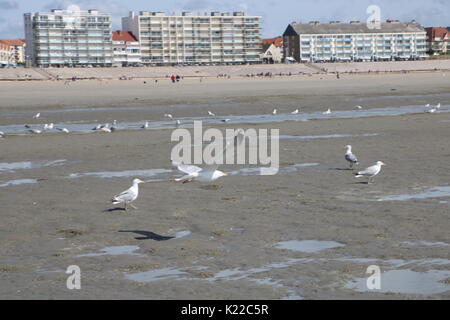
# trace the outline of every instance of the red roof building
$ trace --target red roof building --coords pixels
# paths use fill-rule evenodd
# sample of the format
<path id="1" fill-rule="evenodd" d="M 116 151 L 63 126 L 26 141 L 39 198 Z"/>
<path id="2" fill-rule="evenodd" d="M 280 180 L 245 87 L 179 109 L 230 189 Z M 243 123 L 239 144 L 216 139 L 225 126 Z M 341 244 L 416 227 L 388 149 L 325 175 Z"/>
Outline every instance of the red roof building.
<path id="1" fill-rule="evenodd" d="M 10 40 L 6 39 L 0 39 L 1 52 L 2 50 L 0 61 L 8 61 L 9 64 L 15 65 L 20 63 L 24 63 L 25 59 L 24 49 L 25 45 L 25 40 L 19 39 Z M 9 51 L 9 57 L 7 57 L 7 51 Z"/>
<path id="2" fill-rule="evenodd" d="M 122 66 L 139 65 L 141 62 L 141 56 L 140 43 L 134 36 L 131 32 L 118 30 L 112 32 L 113 58 L 113 64 L 117 66 Z"/>
<path id="3" fill-rule="evenodd" d="M 450 48 L 450 32 L 447 28 L 439 27 L 430 27 L 425 29 L 427 33 L 427 39 L 428 49 L 436 53 L 446 53 Z"/>

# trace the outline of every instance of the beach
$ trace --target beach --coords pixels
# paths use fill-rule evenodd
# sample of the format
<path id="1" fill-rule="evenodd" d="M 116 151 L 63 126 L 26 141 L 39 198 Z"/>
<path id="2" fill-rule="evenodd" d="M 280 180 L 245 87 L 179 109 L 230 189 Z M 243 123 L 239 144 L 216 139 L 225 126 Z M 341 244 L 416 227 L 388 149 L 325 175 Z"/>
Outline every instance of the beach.
<path id="1" fill-rule="evenodd" d="M 85 132 L 6 135 L 0 142 L 0 299 L 446 299 L 450 298 L 449 222 L 450 198 L 450 75 L 443 72 L 341 75 L 321 74 L 272 78 L 186 78 L 176 84 L 168 80 L 81 80 L 66 84 L 62 81 L 0 82 L 0 127 L 54 123 L 58 128 L 72 124 L 133 123 L 113 133 Z M 280 172 L 272 176 L 261 176 L 238 165 L 225 165 L 220 169 L 231 174 L 209 184 L 197 182 L 182 184 L 172 181 L 182 175 L 170 165 L 172 123 L 163 116 L 168 112 L 188 127 L 195 118 L 209 120 L 207 111 L 212 111 L 221 119 L 243 116 L 242 120 L 223 123 L 205 123 L 206 128 L 280 129 Z M 387 163 L 372 185 L 354 177 L 344 158 L 345 146 L 350 144 L 360 160 L 359 169 L 364 169 L 379 160 Z M 125 212 L 110 203 L 111 197 L 129 187 L 133 178 L 146 180 L 135 203 L 138 209 Z M 358 116 L 357 104 L 364 110 L 418 106 L 424 111 L 397 115 Z M 319 114 L 308 121 L 257 119 L 275 109 L 282 115 L 299 108 L 301 114 Z M 81 290 L 68 290 L 66 268 L 75 264 L 81 268 Z M 382 271 L 380 290 L 366 288 L 367 267 L 377 265 Z M 334 112 L 352 111 L 351 116 L 322 117 L 321 113 L 329 108 Z M 145 121 L 166 123 L 149 130 L 138 129 Z M 440 112 L 426 113 L 425 104 L 442 105 Z M 32 119 L 39 111 L 41 118 Z"/>

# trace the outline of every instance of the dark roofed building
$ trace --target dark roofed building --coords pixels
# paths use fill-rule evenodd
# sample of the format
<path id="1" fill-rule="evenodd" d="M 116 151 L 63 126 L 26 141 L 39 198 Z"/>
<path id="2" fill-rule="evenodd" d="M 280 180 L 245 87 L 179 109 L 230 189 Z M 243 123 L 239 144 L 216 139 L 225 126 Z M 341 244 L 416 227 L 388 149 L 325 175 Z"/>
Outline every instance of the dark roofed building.
<path id="1" fill-rule="evenodd" d="M 416 21 L 406 22 L 401 22 L 394 20 L 387 20 L 380 23 L 380 28 L 371 29 L 366 22 L 353 21 L 346 23 L 335 21 L 328 23 L 321 23 L 317 21 L 302 24 L 294 22 L 289 25 L 283 35 L 283 41 L 285 49 L 285 58 L 299 62 L 342 61 L 362 61 L 408 59 L 414 59 L 426 57 L 426 32 Z"/>

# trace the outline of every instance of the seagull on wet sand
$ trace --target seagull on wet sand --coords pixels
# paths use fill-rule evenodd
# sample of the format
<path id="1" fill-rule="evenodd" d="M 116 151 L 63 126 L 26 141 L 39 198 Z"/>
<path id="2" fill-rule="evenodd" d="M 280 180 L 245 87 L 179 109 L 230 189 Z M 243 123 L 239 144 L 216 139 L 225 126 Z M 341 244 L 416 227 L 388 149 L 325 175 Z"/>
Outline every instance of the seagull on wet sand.
<path id="1" fill-rule="evenodd" d="M 1 131 L 0 132 L 0 138 L 3 138 L 5 135 L 5 133 Z"/>
<path id="2" fill-rule="evenodd" d="M 211 116 L 215 116 L 215 114 L 210 111 L 208 111 L 208 115 Z"/>
<path id="3" fill-rule="evenodd" d="M 30 129 L 29 132 L 34 134 L 38 134 L 42 133 L 42 131 L 37 129 Z"/>
<path id="4" fill-rule="evenodd" d="M 123 192 L 115 196 L 111 199 L 112 204 L 117 204 L 124 203 L 124 208 L 126 212 L 128 209 L 127 205 L 129 205 L 134 209 L 138 209 L 130 203 L 137 199 L 139 191 L 138 185 L 142 183 L 144 183 L 145 182 L 139 179 L 134 179 L 131 187 Z"/>
<path id="5" fill-rule="evenodd" d="M 277 109 L 274 109 L 272 113 L 274 115 L 278 114 L 277 113 Z"/>
<path id="6" fill-rule="evenodd" d="M 291 112 L 291 114 L 298 114 L 299 113 L 299 109 L 294 110 L 296 111 Z"/>
<path id="7" fill-rule="evenodd" d="M 40 117 L 40 113 L 38 113 L 32 117 L 34 118 L 32 119 L 38 119 Z"/>
<path id="8" fill-rule="evenodd" d="M 358 105 L 355 107 L 360 110 L 363 109 L 362 106 Z"/>
<path id="9" fill-rule="evenodd" d="M 332 113 L 330 107 L 327 111 L 323 112 L 323 114 L 331 114 Z"/>
<path id="10" fill-rule="evenodd" d="M 64 127 L 65 128 L 55 128 L 58 130 L 65 133 L 69 133 L 69 130 L 68 129 Z"/>
<path id="11" fill-rule="evenodd" d="M 347 150 L 345 154 L 345 160 L 349 162 L 350 166 L 350 169 L 353 169 L 353 165 L 358 165 L 359 163 L 356 156 L 352 153 L 352 147 L 351 145 L 347 145 L 346 148 Z"/>
<path id="12" fill-rule="evenodd" d="M 381 170 L 381 166 L 385 165 L 386 164 L 381 161 L 376 161 L 378 162 L 374 165 L 365 169 L 366 170 L 360 171 L 354 176 L 357 178 L 364 177 L 368 177 L 368 184 L 370 184 L 372 180 L 373 183 L 373 177 L 377 175 Z"/>
<path id="13" fill-rule="evenodd" d="M 149 123 L 147 120 L 141 127 L 141 129 L 147 129 L 149 127 Z"/>
<path id="14" fill-rule="evenodd" d="M 165 117 L 172 119 L 173 119 L 173 116 L 170 114 L 164 114 L 164 118 Z"/>

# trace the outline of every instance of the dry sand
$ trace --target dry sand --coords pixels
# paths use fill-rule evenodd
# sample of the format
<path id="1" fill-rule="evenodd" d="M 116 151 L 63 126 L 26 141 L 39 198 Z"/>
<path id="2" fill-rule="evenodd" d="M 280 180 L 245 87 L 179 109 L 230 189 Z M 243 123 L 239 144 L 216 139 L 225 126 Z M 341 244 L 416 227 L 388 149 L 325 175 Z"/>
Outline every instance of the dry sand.
<path id="1" fill-rule="evenodd" d="M 280 141 L 280 161 L 282 169 L 292 169 L 295 164 L 317 163 L 273 176 L 237 175 L 221 179 L 209 185 L 199 183 L 179 184 L 168 180 L 143 184 L 136 205 L 140 209 L 129 211 L 108 211 L 111 196 L 127 188 L 132 178 L 67 177 L 74 173 L 158 169 L 170 170 L 171 130 L 121 131 L 110 134 L 54 134 L 6 137 L 0 140 L 0 163 L 66 160 L 58 165 L 0 173 L 0 184 L 16 179 L 36 179 L 38 183 L 0 187 L 0 298 L 5 299 L 270 299 L 294 298 L 323 299 L 446 299 L 450 298 L 449 223 L 450 196 L 404 201 L 373 201 L 385 196 L 417 193 L 435 186 L 450 186 L 450 113 L 415 115 L 260 124 L 253 128 L 279 128 L 281 135 L 379 134 L 375 135 L 310 140 L 290 139 Z M 167 111 L 181 117 L 205 114 L 208 109 L 221 114 L 267 114 L 276 106 L 280 112 L 289 112 L 301 106 L 303 112 L 322 111 L 329 107 L 340 110 L 350 109 L 359 103 L 366 108 L 432 103 L 450 104 L 450 84 L 440 73 L 364 76 L 344 76 L 339 80 L 329 76 L 274 79 L 188 81 L 174 85 L 166 82 L 144 84 L 140 81 L 82 81 L 66 86 L 58 82 L 1 83 L 0 125 L 96 119 L 100 122 L 151 119 L 160 120 Z M 373 292 L 359 292 L 345 287 L 354 279 L 367 277 L 366 268 L 374 263 L 384 271 L 412 270 L 414 277 L 401 280 L 403 287 L 425 277 L 427 283 L 415 285 L 417 293 L 431 287 L 432 294 Z M 354 178 L 343 158 L 345 144 L 352 144 L 363 168 L 380 159 L 387 164 L 372 186 Z M 276 248 L 278 242 L 292 240 L 336 241 L 343 246 L 310 253 Z M 149 109 L 92 112 L 88 111 L 45 114 L 46 110 L 101 106 L 155 106 Z M 81 290 L 67 290 L 65 271 L 70 264 L 81 267 Z M 104 247 L 137 246 L 135 255 L 107 255 L 76 257 L 81 254 L 100 253 Z M 132 281 L 126 275 L 151 271 L 162 274 L 152 282 Z M 29 119 L 37 111 L 42 113 L 42 121 Z M 230 124 L 219 128 L 250 126 Z M 237 170 L 232 165 L 223 171 Z"/>

